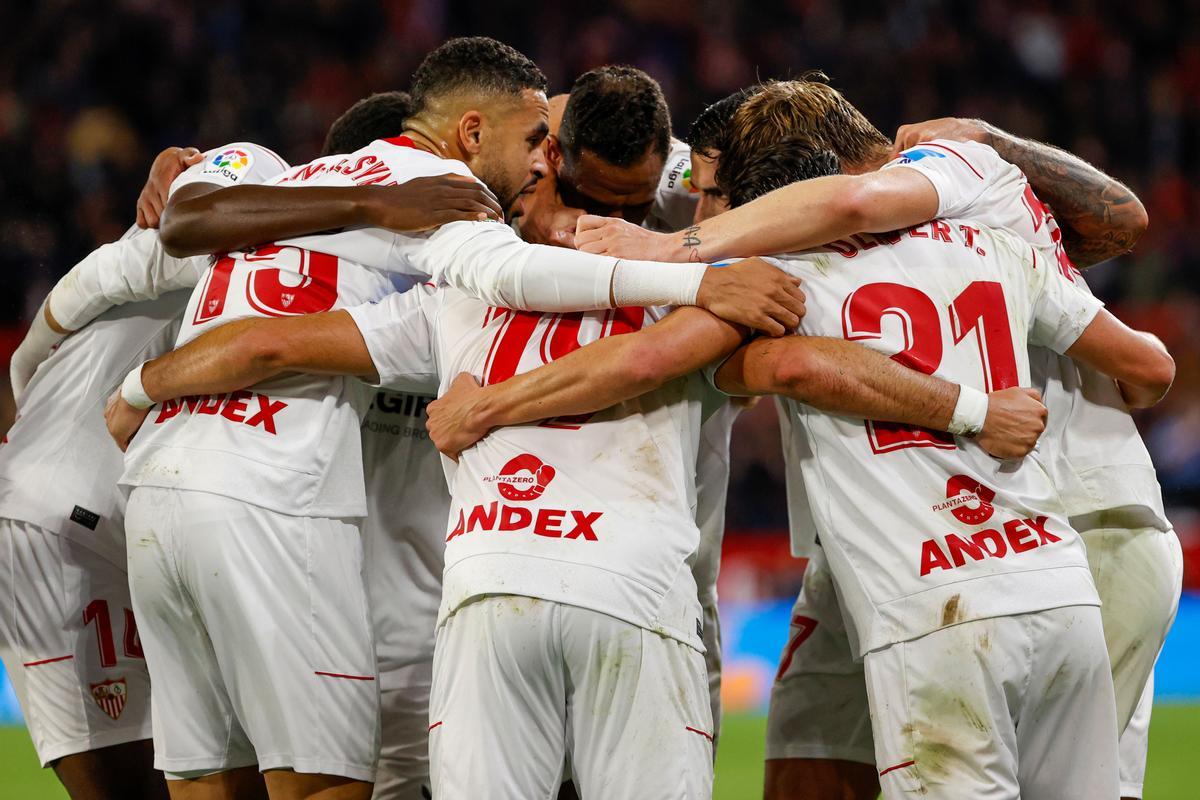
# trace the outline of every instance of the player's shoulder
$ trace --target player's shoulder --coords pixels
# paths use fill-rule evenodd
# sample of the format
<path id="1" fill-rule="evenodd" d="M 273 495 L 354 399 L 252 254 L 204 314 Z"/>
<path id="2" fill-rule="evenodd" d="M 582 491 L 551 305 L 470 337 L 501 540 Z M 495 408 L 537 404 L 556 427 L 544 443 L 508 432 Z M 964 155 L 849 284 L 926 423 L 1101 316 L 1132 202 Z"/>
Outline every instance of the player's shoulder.
<path id="1" fill-rule="evenodd" d="M 679 230 L 691 224 L 694 216 L 695 206 L 699 199 L 698 191 L 691 184 L 691 147 L 680 140 L 672 139 L 656 193 L 655 202 L 647 219 L 647 227 L 655 230 L 672 231 Z"/>
<path id="2" fill-rule="evenodd" d="M 972 141 L 961 141 L 942 139 L 934 139 L 921 142 L 899 153 L 887 166 L 917 166 L 927 168 L 955 168 L 971 173 L 980 181 L 987 181 L 990 173 L 1006 169 L 1015 169 L 1012 165 L 1002 159 L 994 148 L 984 143 Z"/>
<path id="3" fill-rule="evenodd" d="M 201 170 L 203 174 L 220 176 L 232 182 L 240 182 L 244 179 L 256 174 L 267 176 L 273 176 L 290 168 L 289 164 L 280 156 L 268 147 L 257 143 L 246 141 L 230 142 L 205 152 Z"/>
<path id="4" fill-rule="evenodd" d="M 388 165 L 400 182 L 416 177 L 452 174 L 475 178 L 469 167 L 460 160 L 442 157 L 417 147 L 411 138 L 404 136 L 398 136 L 373 141 L 353 156 L 372 156 L 380 159 Z"/>

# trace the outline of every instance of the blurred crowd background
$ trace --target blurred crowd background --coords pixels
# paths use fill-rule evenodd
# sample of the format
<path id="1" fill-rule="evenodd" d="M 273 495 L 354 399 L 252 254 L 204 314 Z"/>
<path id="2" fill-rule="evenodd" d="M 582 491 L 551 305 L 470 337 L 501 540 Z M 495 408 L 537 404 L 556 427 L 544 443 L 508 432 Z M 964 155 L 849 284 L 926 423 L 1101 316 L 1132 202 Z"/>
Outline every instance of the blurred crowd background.
<path id="1" fill-rule="evenodd" d="M 154 154 L 170 144 L 208 147 L 243 138 L 271 146 L 295 164 L 317 152 L 328 124 L 351 103 L 372 91 L 403 88 L 423 55 L 450 35 L 485 34 L 502 39 L 536 59 L 557 91 L 567 91 L 575 75 L 604 63 L 632 63 L 659 79 L 665 91 L 679 137 L 704 105 L 758 79 L 791 77 L 818 67 L 888 134 L 905 122 L 946 115 L 981 117 L 1011 131 L 1064 146 L 1131 184 L 1149 209 L 1151 227 L 1134 253 L 1087 272 L 1093 288 L 1128 321 L 1160 334 L 1178 360 L 1178 383 L 1162 406 L 1139 418 L 1190 560 L 1189 581 L 1200 586 L 1200 318 L 1200 248 L 1192 228 L 1200 198 L 1200 1 L 1120 3 L 1079 0 L 865 2 L 845 0 L 633 0 L 587 3 L 444 0 L 210 0 L 129 0 L 94 2 L 6 0 L 0 7 L 0 271 L 0 342 L 11 348 L 52 282 L 91 248 L 119 237 L 134 218 L 134 202 Z M 742 558 L 723 578 L 723 597 L 781 596 L 792 589 L 799 572 L 787 564 L 782 472 L 773 407 L 768 401 L 746 415 L 735 438 L 735 472 L 729 507 L 730 545 Z"/>

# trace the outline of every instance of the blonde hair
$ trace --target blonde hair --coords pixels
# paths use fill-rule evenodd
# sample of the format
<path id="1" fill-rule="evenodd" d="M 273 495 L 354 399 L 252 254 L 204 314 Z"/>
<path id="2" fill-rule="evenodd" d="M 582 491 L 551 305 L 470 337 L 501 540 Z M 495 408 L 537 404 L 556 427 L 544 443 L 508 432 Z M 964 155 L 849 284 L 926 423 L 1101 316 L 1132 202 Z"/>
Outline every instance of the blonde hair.
<path id="1" fill-rule="evenodd" d="M 758 93 L 743 102 L 730 120 L 728 143 L 730 149 L 756 150 L 787 137 L 804 141 L 815 150 L 830 150 L 847 166 L 865 164 L 891 150 L 891 140 L 882 133 L 838 91 L 826 83 L 827 78 L 822 72 L 811 72 L 796 80 L 766 82 Z"/>

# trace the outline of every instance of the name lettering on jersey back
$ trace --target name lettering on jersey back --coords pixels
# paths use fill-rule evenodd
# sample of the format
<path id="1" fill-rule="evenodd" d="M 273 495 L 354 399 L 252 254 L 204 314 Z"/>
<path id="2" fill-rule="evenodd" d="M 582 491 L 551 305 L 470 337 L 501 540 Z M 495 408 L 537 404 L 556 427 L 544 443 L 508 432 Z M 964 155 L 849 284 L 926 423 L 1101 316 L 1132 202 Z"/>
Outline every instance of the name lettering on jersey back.
<path id="1" fill-rule="evenodd" d="M 986 256 L 986 251 L 981 247 L 976 245 L 976 238 L 980 232 L 980 228 L 965 224 L 951 224 L 938 218 L 929 222 L 914 226 L 903 231 L 870 234 L 866 233 L 855 234 L 845 239 L 839 239 L 824 246 L 846 258 L 852 258 L 863 252 L 882 246 L 894 246 L 906 238 L 930 240 L 949 245 L 960 246 L 973 250 L 980 256 Z"/>
<path id="2" fill-rule="evenodd" d="M 311 163 L 296 168 L 292 173 L 281 179 L 278 183 L 297 182 L 304 182 L 328 172 L 336 172 L 345 176 L 359 186 L 374 185 L 394 185 L 398 182 L 393 177 L 390 169 L 383 160 L 373 155 L 364 155 L 355 159 L 347 158 L 331 163 Z"/>
<path id="3" fill-rule="evenodd" d="M 239 390 L 227 394 L 192 396 L 165 401 L 154 421 L 155 425 L 164 423 L 184 412 L 196 415 L 209 415 L 218 416 L 232 423 L 258 427 L 273 435 L 278 435 L 274 416 L 288 406 L 286 402 L 272 399 L 268 396 L 244 390 Z"/>

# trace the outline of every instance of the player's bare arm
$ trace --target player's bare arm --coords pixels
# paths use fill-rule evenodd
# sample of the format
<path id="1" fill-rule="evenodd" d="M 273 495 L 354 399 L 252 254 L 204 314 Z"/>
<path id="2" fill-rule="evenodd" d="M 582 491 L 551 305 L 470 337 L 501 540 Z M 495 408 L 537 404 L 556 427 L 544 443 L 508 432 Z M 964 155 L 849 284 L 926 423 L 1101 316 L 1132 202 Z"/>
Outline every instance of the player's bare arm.
<path id="1" fill-rule="evenodd" d="M 905 228 L 935 218 L 938 210 L 938 195 L 932 183 L 914 169 L 899 168 L 856 175 L 834 175 L 798 182 L 771 192 L 748 203 L 673 234 L 658 234 L 638 229 L 616 219 L 586 216 L 578 220 L 575 245 L 581 250 L 625 257 L 637 257 L 665 261 L 711 261 L 734 256 L 764 255 L 808 249 L 857 232 L 883 232 Z"/>
<path id="2" fill-rule="evenodd" d="M 1003 158 L 1022 170 L 1039 196 L 1050 205 L 1063 230 L 1065 249 L 1075 265 L 1084 268 L 1130 251 L 1148 226 L 1148 216 L 1143 204 L 1128 187 L 1073 154 L 1047 144 L 1015 136 L 981 120 L 944 118 L 900 127 L 894 141 L 897 151 L 909 148 L 918 142 L 938 138 L 977 141 L 991 146 Z"/>
<path id="3" fill-rule="evenodd" d="M 396 186 L 325 187 L 234 186 L 194 196 L 180 190 L 165 206 L 160 236 L 168 253 L 182 256 L 231 251 L 274 241 L 353 226 L 377 227 L 400 232 L 422 231 L 455 221 L 503 220 L 504 214 L 498 200 L 487 187 L 472 178 L 454 174 L 416 178 Z"/>
<path id="4" fill-rule="evenodd" d="M 460 375 L 444 395 L 428 407 L 430 437 L 440 450 L 453 458 L 497 427 L 598 411 L 651 391 L 670 381 L 697 370 L 732 352 L 744 339 L 746 331 L 698 308 L 685 306 L 670 313 L 659 322 L 637 332 L 603 338 L 535 370 L 515 376 L 499 384 L 481 388 L 471 375 Z"/>
<path id="5" fill-rule="evenodd" d="M 184 396 L 230 392 L 248 387 L 285 372 L 355 375 L 370 379 L 375 378 L 375 367 L 357 326 L 345 310 L 291 317 L 243 319 L 214 328 L 174 351 L 147 362 L 141 367 L 141 390 L 148 402 L 155 403 Z M 120 448 L 124 451 L 149 411 L 149 406 L 139 408 L 125 399 L 128 394 L 123 388 L 110 397 L 105 413 L 110 433 Z"/>
<path id="6" fill-rule="evenodd" d="M 159 226 L 164 209 L 167 203 L 169 189 L 173 181 L 189 167 L 202 160 L 203 154 L 195 147 L 168 147 L 157 156 L 152 164 L 150 173 L 137 202 L 136 221 L 139 228 L 155 228 Z"/>
<path id="7" fill-rule="evenodd" d="M 915 425 L 941 431 L 962 432 L 955 417 L 963 387 L 908 368 L 889 358 L 859 345 L 831 338 L 796 336 L 773 340 L 757 339 L 738 349 L 717 372 L 717 386 L 734 395 L 776 394 L 789 397 L 823 411 L 870 419 Z M 1020 458 L 1031 452 L 1045 428 L 1047 413 L 1038 390 L 1015 387 L 989 393 L 981 428 L 968 423 L 967 431 L 975 427 L 978 444 L 988 453 L 999 458 Z"/>
<path id="8" fill-rule="evenodd" d="M 1067 355 L 1100 371 L 1116 380 L 1126 402 L 1132 408 L 1143 408 L 1153 406 L 1165 396 L 1175 378 L 1175 362 L 1161 341 L 1151 334 L 1131 329 L 1103 308 L 1082 335 L 1067 351 Z"/>

